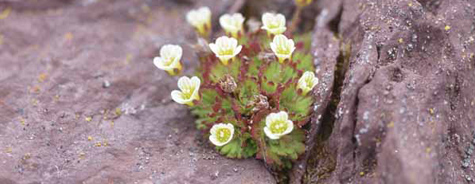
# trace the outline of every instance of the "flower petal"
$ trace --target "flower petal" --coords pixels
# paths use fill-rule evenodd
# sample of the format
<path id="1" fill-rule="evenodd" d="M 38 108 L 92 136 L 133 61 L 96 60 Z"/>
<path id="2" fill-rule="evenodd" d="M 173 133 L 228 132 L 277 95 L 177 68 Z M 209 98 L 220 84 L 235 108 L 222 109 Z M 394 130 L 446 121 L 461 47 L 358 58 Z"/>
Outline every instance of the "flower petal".
<path id="1" fill-rule="evenodd" d="M 287 122 L 287 128 L 282 134 L 282 135 L 286 135 L 292 132 L 292 131 L 294 127 L 294 125 L 292 121 L 291 120 L 287 120 L 286 124 Z"/>
<path id="2" fill-rule="evenodd" d="M 317 85 L 319 81 L 318 78 L 314 77 L 312 82 L 313 82 L 312 88 L 316 86 Z"/>
<path id="3" fill-rule="evenodd" d="M 236 48 L 234 51 L 234 56 L 238 55 L 241 51 L 242 49 L 242 45 L 240 45 L 237 47 Z"/>
<path id="4" fill-rule="evenodd" d="M 179 89 L 183 91 L 190 88 L 192 85 L 191 81 L 188 77 L 184 76 L 179 79 L 177 84 L 178 84 Z"/>
<path id="5" fill-rule="evenodd" d="M 236 39 L 231 37 L 232 38 L 225 36 L 221 36 L 216 40 L 214 44 L 213 43 L 209 44 L 210 48 L 216 56 L 217 57 L 219 58 L 222 63 L 226 65 L 229 60 L 233 58 L 242 50 L 242 46 L 240 44 L 238 47 L 238 43 Z"/>
<path id="6" fill-rule="evenodd" d="M 266 30 L 268 34 L 272 34 L 277 35 L 282 34 L 286 29 L 285 16 L 284 16 L 281 14 L 268 13 L 264 13 L 262 17 L 262 22 L 263 24 L 262 29 Z"/>
<path id="7" fill-rule="evenodd" d="M 186 100 L 182 98 L 182 92 L 177 90 L 173 90 L 171 93 L 171 96 L 174 101 L 180 104 L 186 104 L 187 102 Z"/>
<path id="8" fill-rule="evenodd" d="M 200 82 L 201 82 L 199 78 L 195 76 L 193 76 L 190 81 L 192 82 L 190 83 L 194 86 L 199 88 L 200 84 Z"/>
<path id="9" fill-rule="evenodd" d="M 166 66 L 163 65 L 163 58 L 159 57 L 155 57 L 153 60 L 154 65 L 158 68 L 160 69 L 164 69 Z"/>
<path id="10" fill-rule="evenodd" d="M 277 53 L 277 46 L 275 42 L 271 42 L 270 44 L 271 48 L 271 50 L 275 53 Z"/>
<path id="11" fill-rule="evenodd" d="M 270 127 L 272 123 L 274 120 L 274 114 L 272 113 L 270 114 L 266 117 L 266 127 Z"/>
<path id="12" fill-rule="evenodd" d="M 242 30 L 242 25 L 244 21 L 244 17 L 240 13 L 236 13 L 231 15 L 229 14 L 222 15 L 219 19 L 219 22 L 221 26 L 225 31 L 225 32 L 230 33 L 234 36 L 232 37 L 236 36 L 239 31 Z"/>
<path id="13" fill-rule="evenodd" d="M 199 94 L 200 84 L 201 82 L 199 78 L 195 76 L 191 78 L 191 82 L 193 87 L 194 87 L 194 92 L 193 90 L 192 97 L 190 97 L 194 100 L 198 100 L 200 99 Z"/>
<path id="14" fill-rule="evenodd" d="M 230 38 L 229 40 L 228 38 L 228 43 L 231 48 L 235 49 L 237 47 L 238 43 L 236 39 L 234 39 Z"/>
<path id="15" fill-rule="evenodd" d="M 211 128 L 210 133 L 211 134 L 213 135 L 216 134 L 216 133 L 220 126 L 217 126 L 220 124 L 216 124 L 218 125 L 215 125 Z"/>
<path id="16" fill-rule="evenodd" d="M 222 146 L 226 144 L 227 143 L 223 143 L 217 140 L 216 135 L 210 135 L 209 139 L 211 143 L 212 142 L 214 145 L 218 146 Z"/>
<path id="17" fill-rule="evenodd" d="M 280 111 L 278 114 L 279 119 L 282 120 L 287 120 L 288 118 L 288 114 L 284 111 Z"/>
<path id="18" fill-rule="evenodd" d="M 216 55 L 219 54 L 219 50 L 217 45 L 214 43 L 210 43 L 209 46 L 212 52 L 216 54 Z"/>
<path id="19" fill-rule="evenodd" d="M 212 143 L 217 146 L 222 146 L 228 143 L 232 140 L 234 133 L 234 127 L 231 123 L 225 124 L 224 123 L 214 124 L 210 131 L 210 136 L 209 138 Z M 221 129 L 225 129 L 229 130 L 230 133 L 228 138 L 226 141 L 222 142 L 219 140 L 218 139 L 217 135 Z"/>

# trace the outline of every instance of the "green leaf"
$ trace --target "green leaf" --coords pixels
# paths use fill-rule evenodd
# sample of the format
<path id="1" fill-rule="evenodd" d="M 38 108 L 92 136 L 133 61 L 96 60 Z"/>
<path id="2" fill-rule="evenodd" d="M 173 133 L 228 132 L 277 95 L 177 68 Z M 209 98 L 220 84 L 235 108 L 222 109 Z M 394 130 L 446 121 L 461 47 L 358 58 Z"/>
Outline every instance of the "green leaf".
<path id="1" fill-rule="evenodd" d="M 278 82 L 281 82 L 281 67 L 279 63 L 277 62 L 272 62 L 272 63 L 268 65 L 268 66 L 264 72 L 264 77 L 266 78 L 262 80 L 261 86 L 264 91 L 268 93 L 273 93 L 276 91 Z"/>
<path id="2" fill-rule="evenodd" d="M 297 67 L 295 67 L 299 70 L 308 71 L 313 71 L 313 59 L 311 55 L 307 54 L 299 53 L 297 53 L 293 55 L 293 60 L 296 61 L 300 61 L 297 65 Z"/>
<path id="3" fill-rule="evenodd" d="M 239 138 L 235 138 L 227 144 L 223 146 L 215 148 L 223 155 L 230 158 L 247 158 L 254 155 L 257 151 L 257 147 L 253 140 L 249 139 L 249 135 L 248 137 Z M 244 143 L 244 141 L 246 146 L 244 147 L 240 146 Z"/>
<path id="4" fill-rule="evenodd" d="M 293 68 L 288 65 L 284 63 L 282 66 L 282 70 L 280 80 L 277 80 L 281 83 L 285 83 L 292 78 L 294 78 L 298 75 L 297 74 Z"/>
<path id="5" fill-rule="evenodd" d="M 210 114 L 213 113 L 212 106 L 215 103 L 215 99 L 218 94 L 217 93 L 217 92 L 211 89 L 201 89 L 201 100 L 200 104 L 195 106 L 191 107 L 191 113 L 199 117 L 197 119 L 195 122 L 197 126 L 198 129 L 205 129 L 207 128 L 206 124 L 209 124 L 214 122 L 218 119 L 215 117 L 211 117 Z"/>
<path id="6" fill-rule="evenodd" d="M 310 95 L 302 96 L 297 94 L 297 91 L 295 87 L 288 87 L 282 92 L 280 102 L 281 109 L 283 109 L 287 110 L 289 114 L 295 114 L 295 116 L 291 117 L 292 122 L 293 121 L 299 121 L 305 118 L 309 115 L 309 111 L 311 110 L 311 106 L 313 103 L 313 99 Z"/>
<path id="7" fill-rule="evenodd" d="M 215 100 L 218 95 L 218 93 L 213 89 L 202 89 L 200 90 L 201 94 L 201 107 L 205 106 L 205 107 L 213 105 L 215 102 Z M 194 107 L 196 107 L 195 105 Z"/>
<path id="8" fill-rule="evenodd" d="M 290 134 L 282 136 L 279 140 L 269 140 L 267 146 L 267 153 L 268 157 L 272 158 L 272 161 L 279 165 L 283 165 L 287 160 L 294 160 L 298 159 L 299 155 L 303 154 L 305 151 L 305 146 L 304 141 L 305 137 L 303 131 L 295 127 L 294 130 Z"/>
<path id="9" fill-rule="evenodd" d="M 223 110 L 227 113 L 225 114 L 228 114 L 228 116 L 234 116 L 234 112 L 231 107 L 231 102 L 229 98 L 224 98 L 221 103 L 223 104 L 221 105 Z"/>
<path id="10" fill-rule="evenodd" d="M 268 81 L 278 82 L 280 81 L 281 73 L 281 65 L 277 62 L 271 62 L 267 67 L 264 73 L 264 75 Z"/>
<path id="11" fill-rule="evenodd" d="M 236 57 L 233 61 L 231 61 L 228 67 L 229 67 L 229 73 L 236 81 L 238 77 L 238 75 L 240 72 L 240 68 L 242 63 L 240 59 Z"/>
<path id="12" fill-rule="evenodd" d="M 312 36 L 311 32 L 307 32 L 309 33 L 299 34 L 301 35 L 295 35 L 294 38 L 294 42 L 296 43 L 303 42 L 304 44 L 303 50 L 306 54 L 311 48 L 311 44 Z"/>
<path id="13" fill-rule="evenodd" d="M 260 60 L 257 56 L 255 57 L 251 60 L 253 62 L 250 62 L 248 72 L 248 77 L 255 76 L 257 76 L 259 72 L 260 67 L 262 67 L 263 62 L 264 61 Z"/>
<path id="14" fill-rule="evenodd" d="M 238 95 L 238 99 L 239 105 L 241 109 L 241 112 L 245 114 L 249 113 L 249 111 L 253 108 L 251 107 L 247 108 L 246 106 L 253 100 L 255 96 L 259 94 L 259 91 L 258 86 L 256 82 L 250 79 L 246 79 L 243 83 L 238 83 L 238 91 L 239 91 Z"/>

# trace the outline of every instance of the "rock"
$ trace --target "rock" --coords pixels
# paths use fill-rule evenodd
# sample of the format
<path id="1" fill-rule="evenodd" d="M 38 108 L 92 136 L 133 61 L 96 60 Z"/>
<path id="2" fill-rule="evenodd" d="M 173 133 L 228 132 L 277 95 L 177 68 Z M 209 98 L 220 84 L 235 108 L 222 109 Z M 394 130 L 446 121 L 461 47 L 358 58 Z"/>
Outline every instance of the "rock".
<path id="1" fill-rule="evenodd" d="M 176 88 L 176 79 L 153 67 L 152 58 L 157 55 L 161 45 L 169 43 L 180 44 L 184 49 L 184 75 L 192 75 L 197 59 L 189 45 L 195 41 L 193 30 L 185 21 L 185 14 L 189 9 L 204 5 L 210 6 L 216 18 L 227 7 L 221 2 L 206 0 L 194 2 L 184 0 L 176 1 L 96 1 L 92 0 L 78 1 L 52 1 L 47 4 L 41 4 L 41 0 L 34 3 L 12 0 L 4 4 L 12 9 L 7 17 L 1 20 L 0 33 L 0 159 L 0 183 L 192 183 L 275 183 L 273 177 L 260 161 L 252 159 L 242 160 L 226 159 L 217 154 L 195 128 L 193 119 L 186 107 L 172 102 L 169 91 Z"/>
<path id="2" fill-rule="evenodd" d="M 324 183 L 461 183 L 470 182 L 475 175 L 471 164 L 473 149 L 473 132 L 475 113 L 475 84 L 475 56 L 474 29 L 475 1 L 439 0 L 435 1 L 409 0 L 359 0 L 357 1 L 344 1 L 336 6 L 342 6 L 342 13 L 338 23 L 338 33 L 342 36 L 340 42 L 351 44 L 350 61 L 348 70 L 345 75 L 334 121 L 323 121 L 321 127 L 328 126 L 333 128 L 318 133 L 332 133 L 327 139 L 317 137 L 315 146 L 310 154 L 307 172 L 302 180 L 294 180 Z M 325 29 L 315 28 L 315 35 L 324 33 Z"/>
<path id="3" fill-rule="evenodd" d="M 314 114 L 312 118 L 311 130 L 307 141 L 306 150 L 312 150 L 312 148 L 317 147 L 319 142 L 318 140 L 325 136 L 320 132 L 332 127 L 321 124 L 325 121 L 330 121 L 334 117 L 326 110 L 332 108 L 332 101 L 339 92 L 338 84 L 338 80 L 335 79 L 341 78 L 344 73 L 337 71 L 337 61 L 341 53 L 340 50 L 341 45 L 334 35 L 334 33 L 327 25 L 337 17 L 337 15 L 334 10 L 326 8 L 341 3 L 341 1 L 335 1 L 331 2 L 319 1 L 319 4 L 322 9 L 319 15 L 316 19 L 317 22 L 314 29 L 312 46 L 314 59 L 314 63 L 316 67 L 316 75 L 319 79 L 319 83 L 314 90 L 316 101 L 314 107 Z M 290 183 L 300 183 L 307 167 L 307 163 L 309 159 L 315 159 L 312 151 L 308 151 L 295 163 L 290 175 Z"/>

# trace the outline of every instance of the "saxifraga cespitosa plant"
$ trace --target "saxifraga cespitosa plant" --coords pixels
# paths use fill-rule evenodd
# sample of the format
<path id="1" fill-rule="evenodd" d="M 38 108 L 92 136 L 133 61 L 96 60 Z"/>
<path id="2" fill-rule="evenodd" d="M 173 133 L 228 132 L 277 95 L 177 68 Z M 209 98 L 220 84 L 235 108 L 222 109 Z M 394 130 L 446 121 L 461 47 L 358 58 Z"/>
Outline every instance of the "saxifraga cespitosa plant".
<path id="1" fill-rule="evenodd" d="M 239 13 L 221 15 L 219 22 L 227 36 L 222 36 L 216 39 L 214 43 L 207 43 L 211 25 L 211 11 L 205 7 L 190 11 L 187 15 L 187 20 L 197 31 L 201 48 L 197 48 L 200 64 L 195 76 L 190 78 L 183 76 L 178 81 L 179 90 L 172 91 L 171 96 L 175 102 L 190 106 L 192 113 L 198 117 L 196 121 L 197 128 L 203 131 L 205 135 L 221 154 L 231 158 L 246 158 L 254 156 L 261 159 L 274 168 L 289 168 L 296 159 L 305 151 L 305 131 L 303 127 L 309 120 L 314 99 L 311 94 L 312 89 L 317 85 L 318 80 L 315 76 L 310 49 L 310 34 L 292 35 L 286 26 L 286 19 L 282 14 L 266 13 L 262 15 L 262 28 L 245 32 L 243 25 L 245 18 Z M 177 45 L 164 45 L 160 50 L 160 56 L 153 59 L 154 63 L 158 68 L 166 71 L 171 75 L 178 75 L 182 69 L 181 58 L 183 49 Z M 303 7 L 309 4 L 312 0 L 296 0 L 298 12 Z"/>

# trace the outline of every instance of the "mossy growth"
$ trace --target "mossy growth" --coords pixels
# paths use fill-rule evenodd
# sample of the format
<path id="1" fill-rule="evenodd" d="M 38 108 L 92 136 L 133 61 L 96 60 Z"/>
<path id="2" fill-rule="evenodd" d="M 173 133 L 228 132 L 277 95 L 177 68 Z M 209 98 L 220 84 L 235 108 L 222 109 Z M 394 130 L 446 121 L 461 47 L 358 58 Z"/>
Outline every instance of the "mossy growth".
<path id="1" fill-rule="evenodd" d="M 305 150 L 305 137 L 306 131 L 302 128 L 309 120 L 314 99 L 310 93 L 305 95 L 297 86 L 299 79 L 305 71 L 313 72 L 314 68 L 310 51 L 310 34 L 297 35 L 293 36 L 296 48 L 292 55 L 291 59 L 280 63 L 270 48 L 270 38 L 263 30 L 243 35 L 237 41 L 243 46 L 242 51 L 225 66 L 211 51 L 200 54 L 200 66 L 195 74 L 203 81 L 200 90 L 201 100 L 191 107 L 193 114 L 197 116 L 196 124 L 199 129 L 206 133 L 206 137 L 210 136 L 208 132 L 212 126 L 218 123 L 231 123 L 235 128 L 235 134 L 231 141 L 225 145 L 215 147 L 221 154 L 231 158 L 245 158 L 254 156 L 277 168 L 291 167 L 292 160 L 296 160 Z M 265 135 L 266 118 L 270 113 L 284 111 L 288 113 L 289 118 L 295 125 L 292 132 L 276 140 L 270 139 Z"/>

